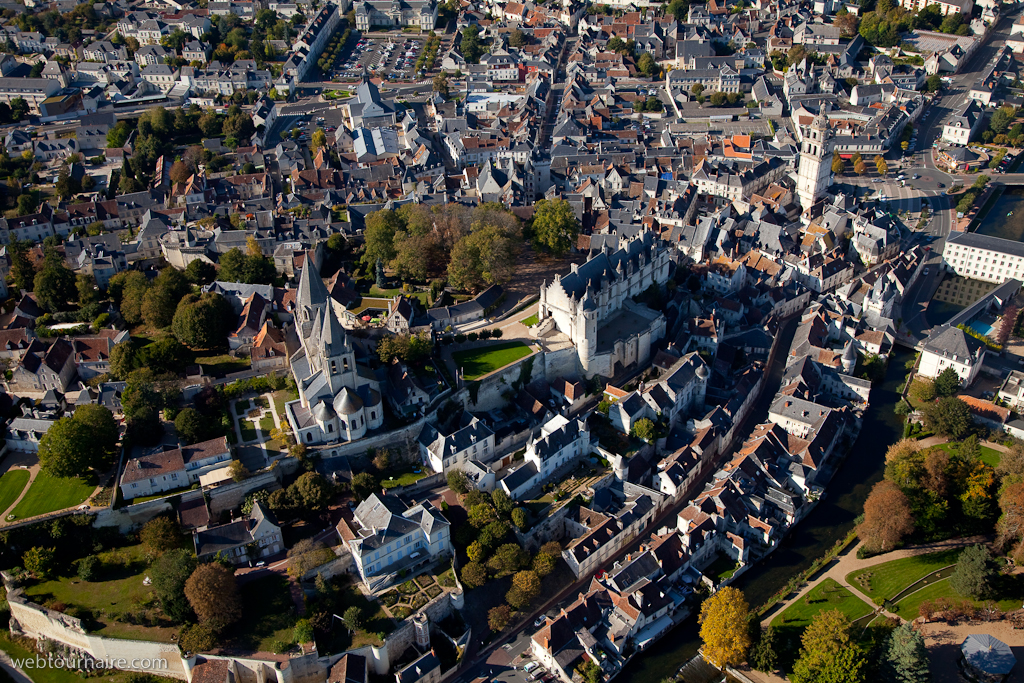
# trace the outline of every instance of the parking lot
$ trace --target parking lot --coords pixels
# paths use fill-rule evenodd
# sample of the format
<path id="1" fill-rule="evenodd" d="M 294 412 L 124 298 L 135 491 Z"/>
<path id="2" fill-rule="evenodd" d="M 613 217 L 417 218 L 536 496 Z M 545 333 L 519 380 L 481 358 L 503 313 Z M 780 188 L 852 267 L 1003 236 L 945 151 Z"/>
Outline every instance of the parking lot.
<path id="1" fill-rule="evenodd" d="M 331 77 L 345 80 L 359 78 L 364 71 L 383 79 L 400 80 L 413 79 L 416 62 L 424 47 L 425 37 L 397 36 L 392 39 L 360 39 L 348 57 L 332 72 Z"/>

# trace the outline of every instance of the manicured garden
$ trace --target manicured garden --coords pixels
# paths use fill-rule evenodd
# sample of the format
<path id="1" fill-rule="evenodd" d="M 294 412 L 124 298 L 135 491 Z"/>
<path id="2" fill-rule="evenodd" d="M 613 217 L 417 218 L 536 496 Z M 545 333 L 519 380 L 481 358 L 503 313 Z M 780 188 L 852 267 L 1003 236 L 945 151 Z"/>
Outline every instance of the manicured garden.
<path id="1" fill-rule="evenodd" d="M 897 603 L 892 611 L 901 617 L 910 620 L 918 618 L 920 607 L 924 602 L 946 599 L 954 601 L 964 601 L 965 599 L 954 590 L 947 576 L 906 596 Z M 1022 603 L 1020 595 L 1012 597 L 1004 597 L 1000 599 L 991 601 L 981 600 L 965 600 L 975 606 L 981 608 L 993 601 L 1002 611 L 1011 611 L 1019 609 Z"/>
<path id="2" fill-rule="evenodd" d="M 457 367 L 462 367 L 465 380 L 475 380 L 533 353 L 531 347 L 521 341 L 512 341 L 484 346 L 479 348 L 453 352 L 453 359 Z"/>
<path id="3" fill-rule="evenodd" d="M 528 327 L 535 325 L 539 322 L 539 315 L 535 313 L 535 314 L 521 320 L 520 323 Z"/>
<path id="4" fill-rule="evenodd" d="M 247 442 L 257 439 L 257 434 L 256 429 L 250 419 L 240 418 L 238 421 L 240 432 L 240 437 L 242 442 Z"/>
<path id="5" fill-rule="evenodd" d="M 15 502 L 29 480 L 30 474 L 28 470 L 20 469 L 7 471 L 3 476 L 0 476 L 0 513 L 4 512 Z"/>
<path id="6" fill-rule="evenodd" d="M 852 572 L 846 576 L 846 581 L 872 599 L 879 597 L 891 599 L 907 588 L 928 575 L 944 567 L 955 564 L 962 548 L 955 548 L 940 552 L 899 559 Z"/>
<path id="7" fill-rule="evenodd" d="M 39 472 L 26 494 L 11 513 L 15 519 L 23 519 L 79 505 L 86 501 L 96 488 L 95 483 L 87 483 L 77 478 L 61 479 Z"/>
<path id="8" fill-rule="evenodd" d="M 821 612 L 832 610 L 840 610 L 853 622 L 871 613 L 873 608 L 830 577 L 826 578 L 798 601 L 793 604 L 773 620 L 772 626 L 781 629 L 801 631 L 809 625 L 813 617 Z"/>
<path id="9" fill-rule="evenodd" d="M 1000 452 L 989 447 L 983 446 L 979 446 L 980 454 L 980 460 L 990 466 L 995 467 L 999 464 L 1001 457 Z M 954 455 L 959 444 L 954 443 L 945 443 L 935 446 Z"/>

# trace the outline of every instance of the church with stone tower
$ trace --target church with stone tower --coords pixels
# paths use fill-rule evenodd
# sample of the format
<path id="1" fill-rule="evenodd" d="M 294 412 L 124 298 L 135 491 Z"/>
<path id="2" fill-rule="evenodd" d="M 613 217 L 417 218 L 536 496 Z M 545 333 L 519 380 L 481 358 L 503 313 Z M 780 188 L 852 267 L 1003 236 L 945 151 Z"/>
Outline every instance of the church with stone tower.
<path id="1" fill-rule="evenodd" d="M 831 184 L 831 172 L 834 144 L 826 115 L 827 105 L 819 112 L 803 135 L 798 171 L 797 190 L 801 207 L 805 213 L 824 195 L 826 190 Z"/>
<path id="2" fill-rule="evenodd" d="M 361 438 L 370 430 L 380 428 L 383 423 L 383 409 L 379 384 L 368 369 L 357 365 L 353 349 L 335 311 L 312 254 L 307 252 L 296 296 L 295 325 L 301 346 L 290 359 L 292 373 L 298 389 L 299 399 L 286 404 L 286 415 L 298 441 L 308 445 L 349 441 Z"/>

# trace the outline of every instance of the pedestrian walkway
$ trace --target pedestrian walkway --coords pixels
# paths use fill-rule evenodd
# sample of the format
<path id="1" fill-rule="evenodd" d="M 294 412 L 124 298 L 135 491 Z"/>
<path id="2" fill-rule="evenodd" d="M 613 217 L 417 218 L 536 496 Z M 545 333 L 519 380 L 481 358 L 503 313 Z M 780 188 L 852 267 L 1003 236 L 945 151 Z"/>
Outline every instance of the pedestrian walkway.
<path id="1" fill-rule="evenodd" d="M 846 582 L 846 576 L 852 572 L 894 560 L 937 552 L 986 542 L 985 537 L 971 537 L 954 539 L 896 550 L 864 559 L 857 558 L 857 551 L 864 545 L 862 540 L 847 551 L 831 564 L 829 569 L 804 585 L 793 597 L 778 605 L 770 611 L 769 615 L 762 619 L 762 628 L 767 628 L 775 617 L 803 597 L 824 580 L 831 578 L 867 604 L 875 611 L 882 611 L 858 588 Z M 895 616 L 885 611 L 886 616 Z"/>

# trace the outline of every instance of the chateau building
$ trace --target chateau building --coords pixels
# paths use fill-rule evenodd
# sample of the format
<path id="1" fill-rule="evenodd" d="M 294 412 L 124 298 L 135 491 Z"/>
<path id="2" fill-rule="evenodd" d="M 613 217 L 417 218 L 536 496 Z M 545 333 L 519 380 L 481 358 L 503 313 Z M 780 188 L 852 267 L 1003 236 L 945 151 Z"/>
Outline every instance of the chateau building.
<path id="1" fill-rule="evenodd" d="M 595 254 L 583 265 L 573 265 L 570 274 L 556 277 L 553 283 L 542 285 L 540 293 L 538 336 L 554 329 L 569 337 L 576 349 L 581 370 L 588 378 L 596 375 L 613 376 L 616 364 L 625 367 L 637 362 L 641 366 L 650 359 L 651 344 L 665 335 L 666 321 L 662 314 L 631 300 L 654 284 L 662 284 L 668 279 L 670 259 L 667 248 L 658 244 L 653 232 L 644 231 L 613 253 L 610 246 Z"/>

